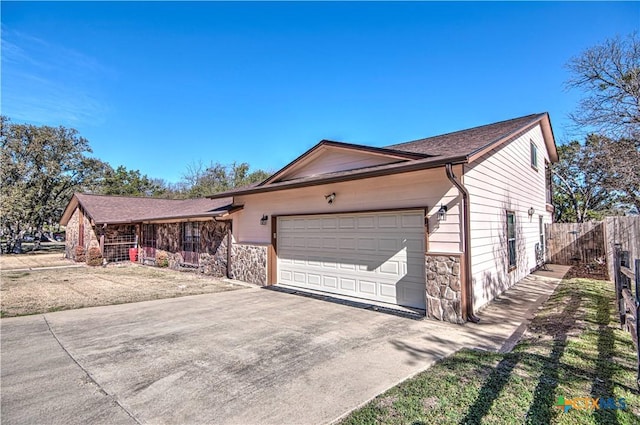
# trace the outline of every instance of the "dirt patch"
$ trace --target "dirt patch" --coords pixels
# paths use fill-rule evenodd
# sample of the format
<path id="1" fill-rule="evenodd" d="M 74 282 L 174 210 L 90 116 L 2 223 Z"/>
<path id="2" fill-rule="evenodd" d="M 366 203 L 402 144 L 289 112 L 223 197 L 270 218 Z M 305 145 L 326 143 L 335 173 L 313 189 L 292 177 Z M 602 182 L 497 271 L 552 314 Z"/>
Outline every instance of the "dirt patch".
<path id="1" fill-rule="evenodd" d="M 565 277 L 566 279 L 577 278 L 583 278 L 601 280 L 608 280 L 608 272 L 606 264 L 592 263 L 594 264 L 585 264 L 572 266 Z"/>
<path id="2" fill-rule="evenodd" d="M 191 272 L 181 272 L 126 263 L 126 264 L 92 268 L 88 267 L 19 271 L 2 270 L 0 277 L 0 310 L 3 317 L 33 314 L 86 307 L 134 302 L 191 295 L 220 292 L 244 288 L 243 286 L 221 281 L 211 277 Z"/>
<path id="3" fill-rule="evenodd" d="M 422 405 L 423 403 L 423 408 L 425 411 L 429 411 L 438 407 L 439 405 L 439 401 L 438 397 L 432 396 L 424 399 L 423 400 Z"/>

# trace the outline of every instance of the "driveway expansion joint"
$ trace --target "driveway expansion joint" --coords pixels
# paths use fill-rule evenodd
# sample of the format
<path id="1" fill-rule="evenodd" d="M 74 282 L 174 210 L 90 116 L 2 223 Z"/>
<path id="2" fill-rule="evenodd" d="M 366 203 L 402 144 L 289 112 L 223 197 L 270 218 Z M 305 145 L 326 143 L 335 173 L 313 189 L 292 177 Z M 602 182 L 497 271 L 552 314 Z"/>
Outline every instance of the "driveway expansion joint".
<path id="1" fill-rule="evenodd" d="M 99 390 L 102 393 L 108 397 L 116 404 L 133 420 L 138 424 L 142 424 L 135 415 L 119 402 L 119 400 L 113 395 L 106 391 L 97 381 L 87 369 L 83 367 L 73 355 L 67 350 L 51 327 L 51 326 L 44 313 L 42 316 L 46 324 L 49 331 L 58 344 L 61 348 L 66 354 L 85 374 L 89 379 Z"/>

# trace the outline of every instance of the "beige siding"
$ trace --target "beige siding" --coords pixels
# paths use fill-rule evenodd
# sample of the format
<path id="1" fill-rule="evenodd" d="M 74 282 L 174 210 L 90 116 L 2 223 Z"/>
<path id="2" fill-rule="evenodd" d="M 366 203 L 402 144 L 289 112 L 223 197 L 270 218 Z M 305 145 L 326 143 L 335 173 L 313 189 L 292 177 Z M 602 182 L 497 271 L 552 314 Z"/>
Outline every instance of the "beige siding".
<path id="1" fill-rule="evenodd" d="M 235 238 L 241 243 L 270 243 L 271 219 L 273 215 L 317 214 L 423 207 L 428 207 L 429 227 L 428 252 L 461 252 L 458 191 L 448 181 L 443 168 L 346 182 L 237 197 L 236 203 L 245 205 L 245 209 L 234 215 L 233 229 Z M 438 223 L 436 215 L 441 203 L 449 207 L 446 221 Z M 336 192 L 336 201 L 330 206 L 325 199 L 325 195 Z M 260 219 L 264 213 L 270 217 L 268 225 L 260 225 Z"/>
<path id="2" fill-rule="evenodd" d="M 471 227 L 471 251 L 475 309 L 479 308 L 529 273 L 536 266 L 535 253 L 535 246 L 539 241 L 539 216 L 543 216 L 544 223 L 550 223 L 552 219 L 551 213 L 546 211 L 545 190 L 545 160 L 549 159 L 540 127 L 537 126 L 515 140 L 486 154 L 465 169 L 464 182 L 470 193 Z M 516 222 L 517 268 L 509 272 L 508 267 L 506 233 L 506 210 L 515 211 Z M 531 167 L 530 150 L 530 140 L 538 147 L 538 167 L 537 171 Z M 536 212 L 531 218 L 527 212 L 532 206 Z"/>
<path id="3" fill-rule="evenodd" d="M 350 151 L 345 149 L 333 148 L 325 148 L 293 169 L 280 179 L 283 180 L 290 180 L 303 177 L 325 174 L 340 171 L 356 169 L 396 162 L 400 160 L 379 155 Z"/>

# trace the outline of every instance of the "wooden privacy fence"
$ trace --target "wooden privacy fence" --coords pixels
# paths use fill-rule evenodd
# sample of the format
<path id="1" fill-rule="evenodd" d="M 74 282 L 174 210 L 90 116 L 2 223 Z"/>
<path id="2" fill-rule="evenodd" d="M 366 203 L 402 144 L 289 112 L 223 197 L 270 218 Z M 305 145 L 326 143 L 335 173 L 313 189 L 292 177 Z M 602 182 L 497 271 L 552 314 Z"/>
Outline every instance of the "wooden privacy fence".
<path id="1" fill-rule="evenodd" d="M 640 258 L 640 216 L 629 216 L 627 217 L 606 217 L 605 220 L 582 223 L 554 223 L 545 225 L 546 247 L 546 259 L 548 263 L 567 265 L 588 265 L 596 263 L 602 264 L 606 262 L 610 279 L 614 274 L 614 244 L 620 244 L 621 250 L 629 252 L 630 258 Z M 629 268 L 635 268 L 632 263 Z"/>
<path id="2" fill-rule="evenodd" d="M 570 265 L 587 264 L 595 262 L 606 262 L 605 234 L 605 226 L 603 222 L 588 222 L 584 223 L 555 223 L 546 225 L 546 231 L 547 261 L 553 264 Z"/>
<path id="3" fill-rule="evenodd" d="M 620 244 L 616 244 L 614 248 L 614 276 L 616 291 L 616 295 L 621 326 L 630 332 L 637 352 L 638 366 L 637 384 L 640 389 L 640 259 L 635 259 L 634 263 L 635 273 L 630 268 L 631 264 L 629 260 L 629 251 L 623 251 Z"/>
<path id="4" fill-rule="evenodd" d="M 620 244 L 620 249 L 629 253 L 629 258 L 640 258 L 640 216 L 630 216 L 628 217 L 608 217 L 604 220 L 606 241 L 605 245 L 607 253 L 607 264 L 610 277 L 614 276 L 614 268 L 615 264 L 614 257 L 616 243 Z M 638 271 L 632 262 L 629 266 L 636 274 Z"/>

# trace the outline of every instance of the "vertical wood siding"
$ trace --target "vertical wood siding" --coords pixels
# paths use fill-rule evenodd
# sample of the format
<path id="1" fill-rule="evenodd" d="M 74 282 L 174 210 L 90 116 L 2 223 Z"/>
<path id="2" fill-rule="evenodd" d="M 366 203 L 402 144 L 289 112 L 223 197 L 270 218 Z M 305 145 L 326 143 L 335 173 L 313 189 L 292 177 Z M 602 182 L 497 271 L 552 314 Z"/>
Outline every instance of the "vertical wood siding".
<path id="1" fill-rule="evenodd" d="M 474 294 L 474 305 L 476 309 L 481 307 L 528 274 L 536 267 L 535 246 L 540 242 L 539 229 L 539 217 L 542 216 L 544 223 L 551 223 L 552 214 L 546 211 L 545 178 L 545 160 L 550 161 L 540 126 L 536 126 L 518 138 L 487 153 L 471 165 L 466 167 L 463 182 L 470 192 L 470 219 L 472 267 Z M 515 270 L 509 271 L 507 252 L 506 223 L 506 210 L 515 212 L 517 264 Z M 531 167 L 530 141 L 536 145 L 538 154 L 538 166 L 537 171 Z M 532 207 L 536 210 L 533 216 L 529 216 L 527 211 Z"/>

